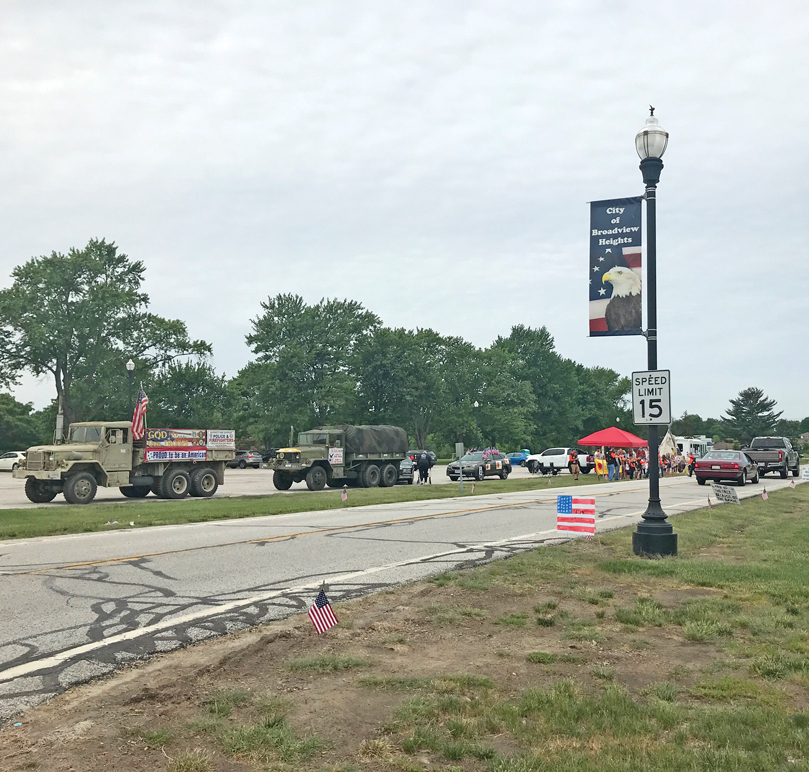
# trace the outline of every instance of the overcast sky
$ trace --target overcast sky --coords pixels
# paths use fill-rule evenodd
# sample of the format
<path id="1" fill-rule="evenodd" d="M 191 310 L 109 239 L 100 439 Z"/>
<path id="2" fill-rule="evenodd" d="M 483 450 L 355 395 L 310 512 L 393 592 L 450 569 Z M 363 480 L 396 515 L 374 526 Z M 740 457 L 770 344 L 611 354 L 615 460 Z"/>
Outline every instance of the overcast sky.
<path id="1" fill-rule="evenodd" d="M 809 84 L 809 6 L 804 1 L 734 2 L 448 2 L 181 1 L 5 0 L 0 25 L 0 282 L 7 286 L 12 268 L 29 258 L 104 237 L 147 265 L 147 287 L 155 313 L 186 320 L 191 335 L 213 343 L 215 367 L 233 376 L 251 357 L 244 338 L 262 300 L 278 292 L 357 299 L 392 326 L 429 327 L 485 346 L 516 323 L 550 328 L 562 356 L 628 373 L 647 366 L 644 338 L 588 338 L 588 201 L 643 193 L 634 140 L 652 103 L 670 140 L 658 194 L 659 365 L 672 371 L 673 412 L 718 416 L 741 388 L 759 385 L 791 418 L 809 416 L 807 217 Z M 53 396 L 53 385 L 27 378 L 15 394 L 40 406 Z"/>

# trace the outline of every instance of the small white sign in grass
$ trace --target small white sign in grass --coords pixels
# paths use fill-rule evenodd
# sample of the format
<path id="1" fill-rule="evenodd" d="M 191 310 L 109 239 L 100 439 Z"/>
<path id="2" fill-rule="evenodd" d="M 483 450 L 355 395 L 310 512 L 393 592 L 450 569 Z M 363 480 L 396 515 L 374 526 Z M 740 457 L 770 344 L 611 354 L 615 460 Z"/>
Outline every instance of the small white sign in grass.
<path id="1" fill-rule="evenodd" d="M 740 504 L 737 492 L 735 489 L 729 486 L 712 482 L 711 484 L 714 496 L 722 503 L 731 503 Z"/>

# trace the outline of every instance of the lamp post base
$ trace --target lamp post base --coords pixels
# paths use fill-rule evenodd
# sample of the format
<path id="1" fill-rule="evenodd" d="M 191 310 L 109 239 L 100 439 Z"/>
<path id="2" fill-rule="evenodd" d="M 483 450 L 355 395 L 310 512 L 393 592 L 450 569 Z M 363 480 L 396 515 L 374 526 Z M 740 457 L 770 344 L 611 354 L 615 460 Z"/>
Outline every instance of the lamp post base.
<path id="1" fill-rule="evenodd" d="M 677 556 L 678 535 L 673 532 L 673 528 L 669 522 L 652 523 L 645 521 L 638 524 L 636 530 L 632 535 L 633 553 L 638 556 L 651 557 Z"/>

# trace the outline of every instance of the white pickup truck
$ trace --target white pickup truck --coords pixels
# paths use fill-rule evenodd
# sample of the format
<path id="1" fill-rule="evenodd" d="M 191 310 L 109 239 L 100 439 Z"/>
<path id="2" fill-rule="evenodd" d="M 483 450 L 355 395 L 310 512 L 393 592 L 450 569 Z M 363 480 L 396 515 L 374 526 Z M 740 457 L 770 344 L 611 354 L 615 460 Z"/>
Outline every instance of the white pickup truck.
<path id="1" fill-rule="evenodd" d="M 587 474 L 594 468 L 595 464 L 594 458 L 586 452 L 574 447 L 557 447 L 547 449 L 541 453 L 529 455 L 526 460 L 525 464 L 531 474 L 557 474 L 563 469 L 570 469 L 569 456 L 573 449 L 577 451 L 581 473 Z"/>

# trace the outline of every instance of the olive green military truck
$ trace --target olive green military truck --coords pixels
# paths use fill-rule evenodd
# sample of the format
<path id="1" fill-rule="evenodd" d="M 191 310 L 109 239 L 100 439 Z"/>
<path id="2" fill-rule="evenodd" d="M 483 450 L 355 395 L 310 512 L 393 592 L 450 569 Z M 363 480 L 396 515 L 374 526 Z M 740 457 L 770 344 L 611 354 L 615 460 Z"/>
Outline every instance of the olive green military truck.
<path id="1" fill-rule="evenodd" d="M 24 462 L 12 473 L 15 478 L 25 479 L 25 492 L 30 501 L 37 503 L 51 502 L 60 492 L 70 504 L 88 504 L 94 499 L 98 487 L 118 487 L 123 495 L 130 498 L 143 498 L 151 492 L 160 498 L 179 499 L 186 496 L 211 497 L 224 481 L 225 464 L 235 458 L 235 437 L 231 430 L 195 430 L 147 429 L 144 437 L 133 441 L 130 422 L 86 422 L 70 424 L 66 443 L 29 448 Z"/>
<path id="2" fill-rule="evenodd" d="M 399 464 L 408 454 L 408 436 L 404 429 L 389 425 L 369 426 L 339 425 L 319 427 L 299 433 L 297 446 L 279 449 L 268 465 L 274 469 L 273 483 L 278 490 L 288 490 L 294 482 L 306 481 L 309 490 L 316 491 L 328 486 L 334 488 L 346 485 L 364 487 L 389 487 L 396 484 L 399 474 Z"/>

